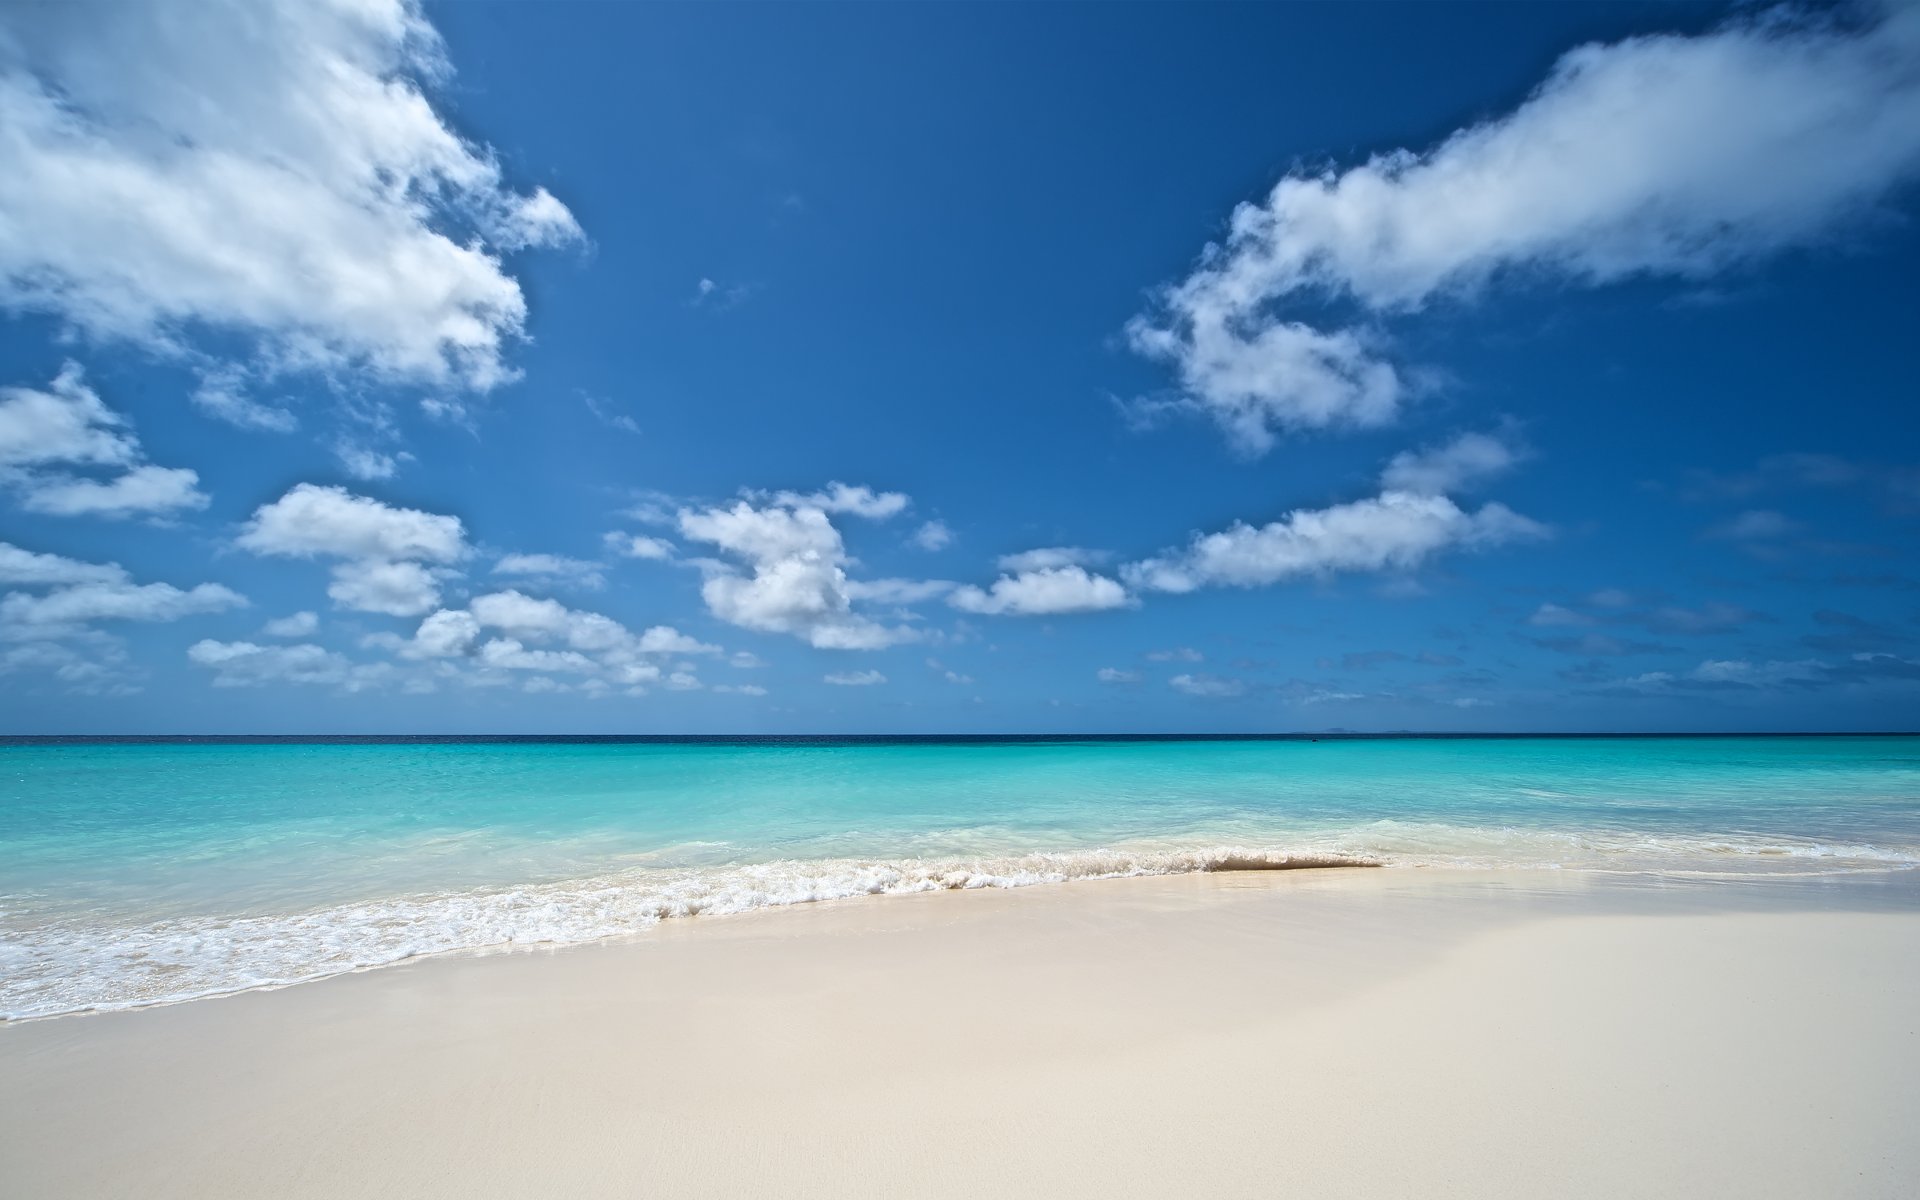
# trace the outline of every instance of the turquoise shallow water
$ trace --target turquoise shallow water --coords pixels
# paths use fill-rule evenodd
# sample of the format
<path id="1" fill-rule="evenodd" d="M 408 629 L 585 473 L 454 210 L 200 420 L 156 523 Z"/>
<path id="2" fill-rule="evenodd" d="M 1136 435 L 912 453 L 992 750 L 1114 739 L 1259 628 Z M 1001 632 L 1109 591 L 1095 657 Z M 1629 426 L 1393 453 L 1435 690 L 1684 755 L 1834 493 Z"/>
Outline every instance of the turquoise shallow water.
<path id="1" fill-rule="evenodd" d="M 856 895 L 1211 869 L 1230 864 L 1336 861 L 1730 875 L 1908 869 L 1920 865 L 1920 738 L 1707 738 L 1184 741 L 545 743 L 0 744 L 0 1015 L 12 1018 L 160 1002 L 309 979 L 425 954 L 506 944 L 579 942 L 640 932 L 660 919 Z"/>

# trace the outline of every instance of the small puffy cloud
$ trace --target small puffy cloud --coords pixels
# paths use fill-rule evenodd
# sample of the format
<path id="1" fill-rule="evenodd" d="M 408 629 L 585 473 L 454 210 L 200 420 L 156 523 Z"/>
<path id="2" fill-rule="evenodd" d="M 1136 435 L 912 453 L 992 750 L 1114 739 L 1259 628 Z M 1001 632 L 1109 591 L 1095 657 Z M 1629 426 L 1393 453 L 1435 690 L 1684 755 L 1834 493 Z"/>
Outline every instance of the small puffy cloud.
<path id="1" fill-rule="evenodd" d="M 943 549 L 952 543 L 954 536 L 951 530 L 944 521 L 936 519 L 924 522 L 908 539 L 908 543 L 922 550 L 931 552 Z"/>
<path id="2" fill-rule="evenodd" d="M 596 590 L 604 586 L 605 580 L 599 563 L 548 554 L 508 554 L 499 559 L 492 569 L 493 574 L 534 579 L 550 584 Z"/>
<path id="3" fill-rule="evenodd" d="M 1110 557 L 1106 552 L 1079 547 L 1047 547 L 1006 555 L 999 558 L 996 564 L 1001 571 L 1014 573 L 1045 570 L 1071 566 L 1092 566 L 1104 562 Z"/>
<path id="4" fill-rule="evenodd" d="M 289 639 L 297 639 L 311 636 L 318 630 L 320 622 L 316 614 L 310 611 L 300 611 L 281 618 L 270 620 L 262 628 L 262 633 L 266 636 Z"/>
<path id="5" fill-rule="evenodd" d="M 93 389 L 85 385 L 79 364 L 68 362 L 46 390 L 21 387 L 0 388 L 0 467 L 30 467 L 54 464 L 82 464 L 98 466 L 129 466 L 143 457 L 137 440 L 127 428 L 125 420 L 108 408 Z"/>
<path id="6" fill-rule="evenodd" d="M 210 498 L 198 489 L 198 475 L 193 469 L 165 468 L 149 464 L 138 466 L 105 482 L 65 475 L 41 476 L 25 494 L 21 505 L 30 511 L 59 516 L 95 516 L 118 518 L 145 514 L 160 515 L 206 508 Z"/>
<path id="7" fill-rule="evenodd" d="M 0 625 L 11 634 L 29 636 L 61 636 L 102 621 L 169 622 L 193 615 L 217 612 L 246 605 L 246 599 L 223 585 L 207 583 L 184 590 L 165 583 L 138 584 L 122 581 L 71 584 L 37 595 L 17 591 L 0 598 Z"/>
<path id="8" fill-rule="evenodd" d="M 402 652 L 408 657 L 423 658 L 443 658 L 463 656 L 469 652 L 481 633 L 481 624 L 471 613 L 460 610 L 439 610 L 426 617 L 418 628 L 412 640 Z"/>
<path id="9" fill-rule="evenodd" d="M 1102 684 L 1119 685 L 1129 685 L 1141 683 L 1142 677 L 1139 672 L 1108 667 L 1099 669 L 1096 673 L 1096 677 Z"/>
<path id="10" fill-rule="evenodd" d="M 703 642 L 670 626 L 661 625 L 649 627 L 641 634 L 635 646 L 643 654 L 678 655 L 703 655 L 718 654 L 722 652 L 719 646 Z"/>
<path id="11" fill-rule="evenodd" d="M 128 582 L 128 573 L 117 564 L 94 564 L 49 553 L 33 552 L 8 543 L 0 542 L 0 586 L 49 586 L 83 584 L 120 584 Z"/>
<path id="12" fill-rule="evenodd" d="M 1244 695 L 1247 690 L 1246 684 L 1240 680 L 1207 675 L 1182 673 L 1169 679 L 1169 687 L 1188 695 L 1206 698 L 1229 698 Z"/>
<path id="13" fill-rule="evenodd" d="M 291 433 L 300 426 L 297 417 L 289 411 L 264 404 L 247 394 L 247 381 L 244 371 L 229 367 L 205 369 L 198 386 L 190 398 L 194 406 L 206 415 L 238 428 L 262 432 Z"/>
<path id="14" fill-rule="evenodd" d="M 1747 11 L 1704 34 L 1642 36 L 1569 50 L 1517 109 L 1461 128 L 1427 151 L 1393 150 L 1351 168 L 1291 171 L 1262 201 L 1238 206 L 1220 243 L 1206 247 L 1193 271 L 1127 327 L 1135 351 L 1173 365 L 1187 404 L 1211 416 L 1242 451 L 1263 452 L 1280 431 L 1381 425 L 1392 420 L 1412 389 L 1373 321 L 1422 306 L 1437 296 L 1467 296 L 1509 280 L 1555 279 L 1591 287 L 1646 275 L 1695 280 L 1727 267 L 1823 239 L 1920 173 L 1920 9 L 1891 5 L 1844 12 Z M 1347 327 L 1320 328 L 1306 321 L 1330 299 L 1354 302 L 1368 316 Z"/>
<path id="15" fill-rule="evenodd" d="M 909 506 L 910 498 L 904 494 L 895 492 L 876 492 L 867 486 L 851 486 L 834 480 L 823 490 L 811 493 L 779 492 L 773 498 L 776 503 L 796 508 L 814 508 L 828 513 L 852 515 L 875 520 L 883 520 L 896 515 Z"/>
<path id="16" fill-rule="evenodd" d="M 707 560 L 701 595 L 714 617 L 755 631 L 787 633 L 826 649 L 875 649 L 918 638 L 911 628 L 885 626 L 853 610 L 854 597 L 845 568 L 849 561 L 840 533 L 816 499 L 837 499 L 844 505 L 875 507 L 870 490 L 836 484 L 814 498 L 791 495 L 760 506 L 743 499 L 730 506 L 679 510 L 679 531 L 688 540 L 712 544 L 739 563 Z"/>
<path id="17" fill-rule="evenodd" d="M 240 344 L 254 374 L 364 372 L 378 381 L 485 390 L 514 376 L 503 351 L 522 334 L 528 304 L 501 257 L 526 247 L 566 243 L 582 236 L 566 207 L 544 190 L 509 191 L 495 154 L 458 133 L 434 108 L 425 86 L 450 77 L 441 42 L 417 6 L 404 0 L 218 0 L 185 6 L 129 7 L 106 18 L 64 5 L 14 5 L 0 14 L 0 120 L 7 146 L 0 194 L 0 308 L 52 314 L 93 338 L 125 340 L 168 356 Z M 222 416 L 254 411 L 214 399 L 201 403 Z"/>
<path id="18" fill-rule="evenodd" d="M 1019 616 L 1060 615 L 1103 611 L 1130 606 L 1134 602 L 1120 583 L 1077 566 L 1059 566 L 1004 575 L 985 590 L 973 585 L 958 588 L 949 596 L 949 604 L 963 611 L 986 615 L 1015 615 Z"/>
<path id="19" fill-rule="evenodd" d="M 162 516 L 206 507 L 210 499 L 198 489 L 198 473 L 187 468 L 165 468 L 144 462 L 141 447 L 122 416 L 112 411 L 84 381 L 78 364 L 68 362 L 46 390 L 18 387 L 0 388 L 0 481 L 20 491 L 23 508 L 55 516 L 95 516 L 115 519 L 141 515 Z M 98 479 L 52 468 L 108 468 L 116 473 Z"/>
<path id="20" fill-rule="evenodd" d="M 1384 490 L 1432 495 L 1447 494 L 1469 489 L 1509 470 L 1519 461 L 1520 455 L 1508 442 L 1487 434 L 1469 432 L 1443 445 L 1397 454 L 1383 471 L 1380 482 Z"/>
<path id="21" fill-rule="evenodd" d="M 414 616 L 430 611 L 438 605 L 440 597 L 438 578 L 433 570 L 411 561 L 358 560 L 338 564 L 333 569 L 328 595 L 340 608 L 398 616 Z"/>
<path id="22" fill-rule="evenodd" d="M 757 669 L 766 666 L 766 662 L 749 651 L 738 651 L 728 657 L 728 665 L 740 669 Z"/>
<path id="23" fill-rule="evenodd" d="M 672 561 L 675 556 L 674 545 L 663 539 L 617 531 L 604 534 L 603 543 L 609 551 L 619 556 L 656 561 Z"/>
<path id="24" fill-rule="evenodd" d="M 1123 567 L 1122 578 L 1139 589 L 1181 593 L 1209 586 L 1259 587 L 1289 580 L 1342 573 L 1413 569 L 1438 553 L 1452 549 L 1479 549 L 1546 536 L 1546 528 L 1495 502 L 1469 513 L 1444 496 L 1388 491 L 1376 497 L 1318 510 L 1298 510 L 1259 528 L 1241 522 L 1219 533 L 1196 535 L 1186 548 Z"/>
<path id="25" fill-rule="evenodd" d="M 824 683 L 840 686 L 870 686 L 884 684 L 887 680 L 886 676 L 877 670 L 865 670 L 854 672 L 831 673 L 824 676 Z"/>
<path id="26" fill-rule="evenodd" d="M 547 672 L 594 673 L 600 666 L 592 659 L 574 650 L 553 650 L 528 648 L 515 638 L 501 638 L 488 641 L 479 648 L 478 657 L 480 664 L 490 668 Z"/>
<path id="27" fill-rule="evenodd" d="M 710 690 L 720 694 L 733 694 L 760 697 L 768 694 L 768 689 L 762 686 L 754 684 L 722 684 L 713 686 Z"/>
<path id="28" fill-rule="evenodd" d="M 409 560 L 440 564 L 456 562 L 468 553 L 462 521 L 456 517 L 391 506 L 337 487 L 301 483 L 280 498 L 257 509 L 235 540 L 239 547 L 260 555 L 309 558 L 318 556 L 387 561 Z"/>

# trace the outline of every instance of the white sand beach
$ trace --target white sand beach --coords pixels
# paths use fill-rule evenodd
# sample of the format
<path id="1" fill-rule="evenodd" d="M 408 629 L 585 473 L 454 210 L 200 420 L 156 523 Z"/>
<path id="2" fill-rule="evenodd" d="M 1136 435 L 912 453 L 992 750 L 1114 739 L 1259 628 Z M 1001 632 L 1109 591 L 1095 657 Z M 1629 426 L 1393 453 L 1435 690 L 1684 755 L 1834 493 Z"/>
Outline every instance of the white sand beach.
<path id="1" fill-rule="evenodd" d="M 1920 1183 L 1920 879 L 1911 874 L 1745 884 L 1614 880 L 1568 873 L 1387 870 L 1198 875 L 855 901 L 669 925 L 623 944 L 437 959 L 263 993 L 0 1027 L 0 1192 L 17 1197 L 498 1196 L 1913 1196 Z"/>

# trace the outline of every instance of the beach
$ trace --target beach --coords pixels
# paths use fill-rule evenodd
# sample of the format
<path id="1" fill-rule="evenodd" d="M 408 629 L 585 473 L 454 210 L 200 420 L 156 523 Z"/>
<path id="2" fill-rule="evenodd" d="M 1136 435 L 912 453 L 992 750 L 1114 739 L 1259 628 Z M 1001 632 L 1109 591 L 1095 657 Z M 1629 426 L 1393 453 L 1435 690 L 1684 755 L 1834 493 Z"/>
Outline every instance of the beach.
<path id="1" fill-rule="evenodd" d="M 641 937 L 560 949 L 444 956 L 272 991 L 0 1027 L 0 1173 L 16 1196 L 1089 1196 L 1201 1194 L 1228 1196 L 1911 1196 L 1920 1182 L 1920 874 L 1895 871 L 1734 881 L 1586 872 L 1392 869 L 1206 873 L 862 899 L 664 923 Z"/>

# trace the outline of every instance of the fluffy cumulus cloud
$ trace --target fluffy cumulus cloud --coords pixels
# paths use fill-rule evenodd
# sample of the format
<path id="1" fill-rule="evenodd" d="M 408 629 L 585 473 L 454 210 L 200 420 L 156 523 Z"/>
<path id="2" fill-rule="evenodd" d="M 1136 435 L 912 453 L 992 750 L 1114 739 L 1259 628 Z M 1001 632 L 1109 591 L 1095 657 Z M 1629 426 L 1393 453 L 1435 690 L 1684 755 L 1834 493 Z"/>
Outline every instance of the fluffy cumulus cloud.
<path id="1" fill-rule="evenodd" d="M 1800 14 L 1778 9 L 1743 15 L 1707 34 L 1647 36 L 1577 48 L 1562 57 L 1535 91 L 1513 112 L 1464 128 L 1426 151 L 1392 150 L 1350 169 L 1292 173 L 1263 200 L 1237 208 L 1223 241 L 1207 248 L 1195 270 L 1128 327 L 1135 350 L 1173 365 L 1187 403 L 1211 415 L 1243 451 L 1262 452 L 1280 431 L 1383 424 L 1393 419 L 1410 391 L 1407 374 L 1391 362 L 1374 324 L 1316 324 L 1327 300 L 1350 304 L 1377 316 L 1416 309 L 1438 295 L 1467 296 L 1504 277 L 1547 278 L 1589 287 L 1636 276 L 1694 277 L 1822 238 L 1920 172 L 1920 8 L 1894 4 L 1854 22 L 1849 14 Z"/>
<path id="2" fill-rule="evenodd" d="M 886 675 L 876 670 L 865 670 L 856 672 L 829 673 L 823 677 L 825 683 L 838 686 L 874 686 L 887 682 Z"/>
<path id="3" fill-rule="evenodd" d="M 236 546 L 257 554 L 281 557 L 342 559 L 334 567 L 328 596 L 341 608 L 410 617 L 432 610 L 440 601 L 440 584 L 449 567 L 469 554 L 463 523 L 456 517 L 394 506 L 335 487 L 299 484 L 275 501 L 258 508 L 236 538 Z"/>
<path id="4" fill-rule="evenodd" d="M 949 604 L 963 611 L 986 615 L 1041 616 L 1095 612 L 1125 607 L 1134 602 L 1123 585 L 1113 579 L 1093 573 L 1080 566 L 1055 566 L 1020 571 L 1002 576 L 986 589 L 970 585 L 955 590 L 949 597 Z"/>
<path id="5" fill-rule="evenodd" d="M 190 469 L 161 467 L 144 461 L 144 454 L 125 418 L 108 407 L 94 389 L 86 384 L 79 365 L 69 362 L 46 388 L 0 387 L 0 482 L 17 490 L 23 508 L 48 515 L 121 518 L 139 515 L 163 516 L 205 508 L 210 500 L 198 487 L 198 474 Z M 75 474 L 76 469 L 94 471 L 92 475 Z"/>
<path id="6" fill-rule="evenodd" d="M 525 328 L 527 301 L 500 257 L 509 251 L 576 240 L 581 232 L 565 206 L 544 190 L 510 191 L 492 152 L 461 137 L 432 106 L 427 87 L 450 74 L 436 33 L 409 0 L 208 0 L 185 5 L 18 5 L 0 11 L 0 226 L 0 307 L 54 314 L 93 338 L 130 341 L 172 356 L 215 342 L 249 346 L 247 373 L 363 371 L 382 381 L 485 390 L 513 375 L 503 353 Z M 258 428 L 289 428 L 292 417 L 246 399 L 234 368 L 202 359 L 211 373 L 198 403 L 206 412 Z"/>
<path id="7" fill-rule="evenodd" d="M 1440 552 L 1455 548 L 1476 549 L 1545 536 L 1545 527 L 1495 502 L 1469 512 L 1445 496 L 1389 491 L 1367 499 L 1316 510 L 1298 510 L 1261 527 L 1238 523 L 1223 531 L 1198 535 L 1184 548 L 1125 566 L 1122 577 L 1139 589 L 1180 593 L 1211 586 L 1251 587 L 1346 572 L 1410 571 Z"/>
<path id="8" fill-rule="evenodd" d="M 827 509 L 882 519 L 905 508 L 904 496 L 835 484 L 824 492 L 807 495 L 780 493 L 768 501 L 740 500 L 729 506 L 679 510 L 677 521 L 680 533 L 689 540 L 714 546 L 727 558 L 704 561 L 702 595 L 710 611 L 720 619 L 751 630 L 789 634 L 826 649 L 875 649 L 917 638 L 910 627 L 886 625 L 854 610 L 856 595 L 846 570 L 851 560 Z"/>
<path id="9" fill-rule="evenodd" d="M 438 664 L 470 683 L 496 683 L 502 673 L 573 676 L 585 690 L 619 688 L 638 694 L 652 684 L 686 691 L 703 686 L 688 663 L 663 668 L 662 661 L 722 654 L 722 649 L 662 624 L 637 633 L 604 614 L 573 609 L 557 601 L 508 590 L 473 597 L 466 609 L 440 609 L 424 618 L 410 639 L 383 634 L 368 638 L 368 644 L 393 651 L 400 659 Z"/>
<path id="10" fill-rule="evenodd" d="M 663 539 L 613 530 L 604 536 L 603 543 L 611 553 L 624 557 L 656 561 L 672 561 L 675 556 L 674 546 Z"/>

